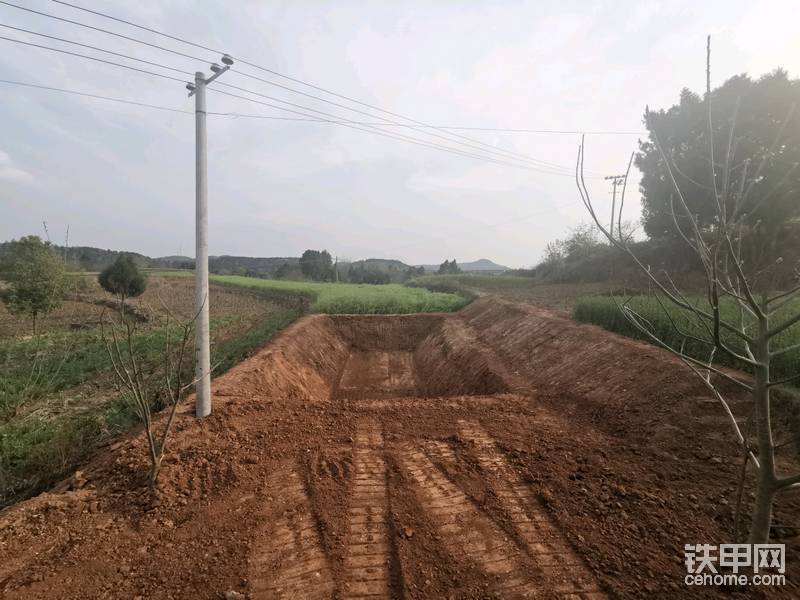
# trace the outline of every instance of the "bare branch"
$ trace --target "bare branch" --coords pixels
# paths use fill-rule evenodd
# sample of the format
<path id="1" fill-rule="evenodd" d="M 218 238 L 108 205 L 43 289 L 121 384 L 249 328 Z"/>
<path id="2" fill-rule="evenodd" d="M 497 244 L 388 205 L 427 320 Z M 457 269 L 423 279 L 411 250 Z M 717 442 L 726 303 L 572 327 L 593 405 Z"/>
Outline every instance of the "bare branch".
<path id="1" fill-rule="evenodd" d="M 617 305 L 625 317 L 633 316 L 633 319 L 628 320 L 657 345 L 667 350 L 685 362 L 691 363 L 691 365 L 697 365 L 709 371 L 747 391 L 750 392 L 754 389 L 745 383 L 729 375 L 723 371 L 709 364 L 694 358 L 686 354 L 674 349 L 645 327 L 641 326 L 641 321 L 646 321 L 643 317 L 628 307 Z"/>
<path id="2" fill-rule="evenodd" d="M 768 387 L 773 387 L 786 384 L 791 383 L 795 381 L 800 380 L 800 372 L 794 375 L 780 380 L 772 381 L 768 383 Z"/>
<path id="3" fill-rule="evenodd" d="M 799 322 L 800 322 L 800 311 L 796 315 L 777 326 L 771 329 L 767 333 L 767 337 L 771 338 L 788 329 Z"/>
<path id="4" fill-rule="evenodd" d="M 776 482 L 776 487 L 779 489 L 788 487 L 800 484 L 800 474 L 796 475 L 779 479 Z"/>

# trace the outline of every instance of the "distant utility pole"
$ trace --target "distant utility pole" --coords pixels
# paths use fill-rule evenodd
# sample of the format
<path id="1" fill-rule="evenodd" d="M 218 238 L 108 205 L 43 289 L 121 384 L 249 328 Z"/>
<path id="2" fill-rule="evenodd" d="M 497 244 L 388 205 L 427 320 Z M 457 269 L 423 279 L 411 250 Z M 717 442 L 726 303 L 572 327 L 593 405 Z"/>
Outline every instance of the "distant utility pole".
<path id="1" fill-rule="evenodd" d="M 64 263 L 67 264 L 68 257 L 69 239 L 69 225 L 68 223 L 66 230 L 65 238 L 64 257 Z"/>
<path id="2" fill-rule="evenodd" d="M 196 101 L 196 240 L 195 265 L 195 306 L 196 310 L 195 333 L 195 364 L 196 416 L 203 417 L 211 414 L 210 332 L 209 319 L 208 231 L 207 143 L 206 118 L 206 86 L 231 68 L 234 60 L 226 54 L 221 57 L 224 68 L 216 63 L 209 65 L 213 75 L 207 79 L 203 72 L 195 72 L 195 82 L 186 84 L 190 97 L 194 94 Z"/>
<path id="3" fill-rule="evenodd" d="M 611 236 L 613 237 L 614 225 L 614 218 L 616 207 L 616 195 L 617 187 L 623 184 L 626 176 L 624 175 L 613 175 L 604 177 L 605 180 L 611 180 L 613 188 L 612 197 L 612 203 L 610 231 Z M 618 231 L 618 235 L 622 234 Z"/>

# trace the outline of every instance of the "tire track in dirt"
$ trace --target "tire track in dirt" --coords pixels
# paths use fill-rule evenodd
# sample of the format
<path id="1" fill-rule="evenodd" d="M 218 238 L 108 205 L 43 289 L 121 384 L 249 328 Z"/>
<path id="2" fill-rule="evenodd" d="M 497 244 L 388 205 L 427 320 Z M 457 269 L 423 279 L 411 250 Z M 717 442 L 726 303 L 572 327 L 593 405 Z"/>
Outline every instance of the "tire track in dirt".
<path id="1" fill-rule="evenodd" d="M 383 455 L 384 441 L 379 422 L 364 421 L 359 424 L 355 438 L 354 463 L 354 481 L 349 510 L 349 532 L 346 538 L 346 551 L 344 570 L 344 582 L 341 596 L 348 599 L 363 598 L 389 598 L 389 572 L 390 546 L 387 523 L 388 505 L 386 467 Z"/>
<path id="2" fill-rule="evenodd" d="M 465 555 L 467 559 L 477 565 L 488 575 L 496 579 L 495 589 L 503 598 L 535 597 L 537 586 L 531 576 L 531 572 L 515 545 L 509 541 L 501 530 L 475 507 L 461 490 L 447 479 L 421 450 L 405 443 L 399 450 L 399 462 L 415 485 L 423 508 L 429 513 L 429 518 L 438 529 L 448 551 L 455 556 Z"/>
<path id="3" fill-rule="evenodd" d="M 295 465 L 272 473 L 267 485 L 267 492 L 273 507 L 266 514 L 266 525 L 260 533 L 252 549 L 249 562 L 250 598 L 254 600 L 291 599 L 301 598 L 316 599 L 327 599 L 333 596 L 334 584 L 327 558 L 322 548 L 317 524 L 310 510 L 309 502 Z"/>
<path id="4" fill-rule="evenodd" d="M 510 519 L 513 528 L 527 547 L 529 553 L 542 571 L 545 585 L 557 593 L 572 598 L 603 600 L 608 597 L 601 592 L 597 581 L 580 558 L 571 548 L 568 541 L 548 515 L 546 510 L 534 496 L 502 454 L 492 438 L 478 423 L 463 421 L 458 421 L 459 434 L 464 440 L 472 442 L 478 463 L 487 475 L 488 482 L 493 489 L 501 507 Z"/>

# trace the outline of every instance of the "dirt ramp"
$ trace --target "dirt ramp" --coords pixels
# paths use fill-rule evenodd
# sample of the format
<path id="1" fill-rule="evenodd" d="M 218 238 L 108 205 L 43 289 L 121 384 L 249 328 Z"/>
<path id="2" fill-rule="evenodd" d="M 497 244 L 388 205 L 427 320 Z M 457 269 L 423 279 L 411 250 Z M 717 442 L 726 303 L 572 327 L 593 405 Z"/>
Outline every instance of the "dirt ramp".
<path id="1" fill-rule="evenodd" d="M 443 322 L 441 328 L 424 339 L 414 353 L 414 364 L 417 375 L 419 395 L 426 396 L 487 395 L 509 391 L 505 370 L 491 350 L 481 345 L 474 334 L 462 322 L 455 319 L 448 319 Z"/>
<path id="2" fill-rule="evenodd" d="M 270 344 L 253 357 L 214 382 L 215 394 L 241 396 L 246 395 L 270 398 L 314 400 L 326 400 L 330 397 L 350 353 L 349 346 L 340 335 L 332 320 L 325 315 L 314 315 L 303 318 L 291 326 Z"/>
<path id="3" fill-rule="evenodd" d="M 523 375 L 529 384 L 541 388 L 573 393 L 587 398 L 600 400 L 613 399 L 618 402 L 637 401 L 643 396 L 659 395 L 667 386 L 677 394 L 706 395 L 707 391 L 699 381 L 687 375 L 686 367 L 670 354 L 651 345 L 621 337 L 594 326 L 578 323 L 546 309 L 512 303 L 495 298 L 485 298 L 474 302 L 460 313 L 469 327 L 473 328 L 481 341 L 493 348 L 510 369 Z"/>

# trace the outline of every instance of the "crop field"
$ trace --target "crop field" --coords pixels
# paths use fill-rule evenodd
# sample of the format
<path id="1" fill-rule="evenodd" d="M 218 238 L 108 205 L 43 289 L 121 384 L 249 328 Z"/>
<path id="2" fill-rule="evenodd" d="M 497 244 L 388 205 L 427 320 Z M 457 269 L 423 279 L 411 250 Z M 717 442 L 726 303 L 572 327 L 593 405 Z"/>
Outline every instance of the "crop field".
<path id="1" fill-rule="evenodd" d="M 628 305 L 650 323 L 653 334 L 675 349 L 683 348 L 691 356 L 700 360 L 709 360 L 709 346 L 685 337 L 674 328 L 670 318 L 678 325 L 683 333 L 703 339 L 709 338 L 707 332 L 690 312 L 673 305 L 666 299 L 663 307 L 669 311 L 669 317 L 655 298 L 647 296 L 634 296 Z M 585 297 L 578 300 L 574 306 L 573 315 L 576 320 L 601 326 L 605 329 L 630 337 L 650 341 L 648 337 L 627 320 L 617 305 L 623 299 L 607 297 Z M 773 377 L 777 379 L 788 377 L 796 373 L 797 366 L 800 362 L 800 347 L 799 349 L 774 356 L 772 367 Z M 774 339 L 772 345 L 773 351 L 800 344 L 800 324 L 796 324 Z M 800 310 L 800 298 L 782 307 L 772 320 L 774 326 Z M 738 322 L 739 314 L 733 302 L 722 302 L 721 315 L 723 319 L 734 324 Z M 714 362 L 746 371 L 747 366 L 731 358 L 725 352 L 717 352 Z M 741 340 L 723 330 L 722 336 L 726 343 L 738 351 L 743 351 Z M 692 298 L 698 307 L 707 309 L 707 304 L 702 298 Z"/>
<path id="2" fill-rule="evenodd" d="M 327 283 L 260 279 L 240 276 L 211 275 L 211 281 L 220 284 L 307 297 L 311 301 L 310 310 L 317 313 L 338 314 L 403 314 L 423 312 L 452 312 L 461 308 L 468 302 L 465 298 L 451 293 L 433 292 L 423 288 L 414 288 L 396 284 L 377 285 L 363 284 Z"/>
<path id="3" fill-rule="evenodd" d="M 61 308 L 42 320 L 39 335 L 31 335 L 26 320 L 10 315 L 0 304 L 0 423 L 0 505 L 44 486 L 82 458 L 103 440 L 128 428 L 136 420 L 131 407 L 119 399 L 99 324 L 103 314 L 113 310 L 114 299 L 99 288 L 94 277 L 85 276 Z M 299 312 L 250 293 L 213 286 L 211 292 L 212 363 L 216 374 L 222 373 L 297 318 Z M 174 319 L 189 319 L 193 314 L 193 283 L 187 279 L 150 276 L 146 293 L 129 304 L 140 318 L 134 351 L 145 360 L 160 355 L 168 333 L 165 325 L 167 312 Z"/>

